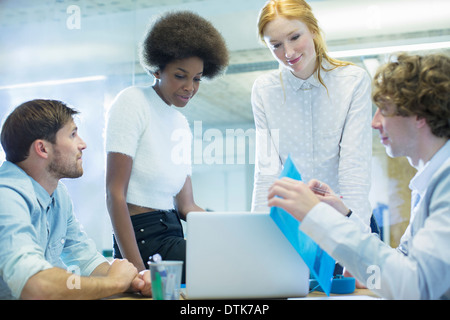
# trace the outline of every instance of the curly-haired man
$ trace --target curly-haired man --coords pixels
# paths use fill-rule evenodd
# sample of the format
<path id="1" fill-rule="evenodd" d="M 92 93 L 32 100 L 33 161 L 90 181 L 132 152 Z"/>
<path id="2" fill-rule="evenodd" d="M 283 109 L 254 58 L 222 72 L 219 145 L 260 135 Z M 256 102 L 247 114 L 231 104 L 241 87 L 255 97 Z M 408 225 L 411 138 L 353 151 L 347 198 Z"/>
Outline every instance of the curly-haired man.
<path id="1" fill-rule="evenodd" d="M 450 299 L 450 251 L 447 246 L 450 240 L 450 60 L 447 55 L 436 54 L 424 56 L 410 56 L 402 53 L 395 60 L 381 67 L 375 76 L 373 98 L 378 107 L 372 122 L 372 127 L 379 131 L 381 142 L 385 147 L 388 155 L 395 157 L 405 156 L 418 171 L 409 184 L 412 191 L 411 219 L 410 223 L 397 249 L 391 248 L 372 235 L 361 234 L 353 222 L 343 216 L 349 211 L 337 197 L 314 194 L 310 188 L 319 186 L 323 189 L 331 190 L 327 185 L 316 180 L 312 180 L 307 184 L 286 178 L 278 181 L 273 185 L 269 193 L 270 205 L 283 207 L 301 222 L 301 229 L 312 238 L 326 251 L 347 268 L 350 273 L 376 293 L 385 298 L 400 299 Z"/>

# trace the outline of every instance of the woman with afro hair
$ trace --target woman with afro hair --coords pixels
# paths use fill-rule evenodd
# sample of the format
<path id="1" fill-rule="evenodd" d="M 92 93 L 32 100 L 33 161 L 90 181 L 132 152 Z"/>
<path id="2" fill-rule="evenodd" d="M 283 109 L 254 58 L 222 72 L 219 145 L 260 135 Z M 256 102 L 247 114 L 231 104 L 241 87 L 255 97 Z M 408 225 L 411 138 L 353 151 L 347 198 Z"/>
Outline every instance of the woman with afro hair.
<path id="1" fill-rule="evenodd" d="M 114 231 L 114 258 L 127 258 L 140 271 L 147 269 L 149 257 L 158 253 L 165 260 L 185 260 L 186 245 L 180 218 L 185 219 L 189 211 L 204 211 L 194 202 L 191 179 L 191 144 L 192 136 L 187 119 L 176 109 L 185 107 L 198 91 L 201 79 L 205 77 L 211 79 L 222 73 L 228 64 L 228 52 L 224 39 L 209 21 L 189 11 L 167 13 L 159 18 L 148 30 L 141 45 L 141 66 L 156 79 L 152 86 L 144 87 L 132 86 L 121 91 L 112 104 L 107 117 L 106 140 L 107 163 L 106 178 L 107 206 Z M 185 262 L 181 281 L 185 282 Z"/>

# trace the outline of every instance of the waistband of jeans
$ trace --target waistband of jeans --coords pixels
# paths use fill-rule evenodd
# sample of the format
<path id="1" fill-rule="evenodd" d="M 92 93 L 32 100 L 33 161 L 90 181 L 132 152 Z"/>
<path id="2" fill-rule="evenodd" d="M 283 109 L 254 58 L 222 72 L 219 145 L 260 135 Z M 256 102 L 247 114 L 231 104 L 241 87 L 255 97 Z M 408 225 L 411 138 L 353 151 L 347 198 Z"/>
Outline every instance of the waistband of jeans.
<path id="1" fill-rule="evenodd" d="M 167 210 L 158 210 L 146 212 L 131 216 L 131 221 L 133 222 L 141 220 L 145 220 L 152 217 L 160 217 L 163 215 L 169 214 L 173 214 L 177 215 L 177 211 L 174 209 L 171 209 Z"/>

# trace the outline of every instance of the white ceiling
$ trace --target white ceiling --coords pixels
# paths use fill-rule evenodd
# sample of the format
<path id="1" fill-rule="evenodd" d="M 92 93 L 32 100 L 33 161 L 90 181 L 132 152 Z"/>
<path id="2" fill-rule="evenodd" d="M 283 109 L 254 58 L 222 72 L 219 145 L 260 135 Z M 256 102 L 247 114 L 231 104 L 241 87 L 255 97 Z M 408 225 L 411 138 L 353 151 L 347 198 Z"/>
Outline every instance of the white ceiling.
<path id="1" fill-rule="evenodd" d="M 101 74 L 111 79 L 124 77 L 137 84 L 148 81 L 137 61 L 137 45 L 152 17 L 167 10 L 187 9 L 197 12 L 211 21 L 224 35 L 231 53 L 231 63 L 226 75 L 210 83 L 204 81 L 197 96 L 186 109 L 186 115 L 192 119 L 200 119 L 211 125 L 224 125 L 253 122 L 250 103 L 250 92 L 254 79 L 268 69 L 277 67 L 270 53 L 257 39 L 256 22 L 258 12 L 265 1 L 259 0 L 85 0 L 0 0 L 0 86 L 24 82 L 70 78 Z M 375 0 L 318 0 L 309 1 L 324 31 L 330 51 L 427 42 L 450 41 L 450 1 L 446 0 Z M 66 24 L 70 14 L 66 10 L 71 4 L 80 7 L 81 18 L 80 29 L 69 29 Z M 352 61 L 364 66 L 364 57 L 352 57 Z"/>

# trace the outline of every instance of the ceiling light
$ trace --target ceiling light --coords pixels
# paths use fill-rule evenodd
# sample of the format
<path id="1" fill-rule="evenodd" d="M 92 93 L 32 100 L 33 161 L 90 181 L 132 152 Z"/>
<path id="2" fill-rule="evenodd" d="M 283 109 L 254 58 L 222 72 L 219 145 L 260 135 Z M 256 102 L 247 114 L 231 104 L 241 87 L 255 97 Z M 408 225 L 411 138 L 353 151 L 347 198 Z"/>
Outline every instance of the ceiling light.
<path id="1" fill-rule="evenodd" d="M 96 81 L 101 81 L 106 79 L 108 77 L 101 75 L 96 75 L 98 76 L 93 76 L 74 78 L 55 80 L 49 80 L 45 81 L 33 82 L 17 84 L 10 85 L 0 86 L 0 90 L 13 89 L 44 86 L 52 86 L 66 84 L 78 83 Z"/>
<path id="2" fill-rule="evenodd" d="M 408 45 L 393 46 L 373 48 L 336 51 L 329 52 L 329 55 L 334 58 L 348 57 L 361 56 L 370 56 L 382 54 L 387 54 L 397 52 L 406 52 L 417 51 L 434 50 L 441 49 L 450 48 L 450 41 L 446 42 L 427 43 Z"/>

